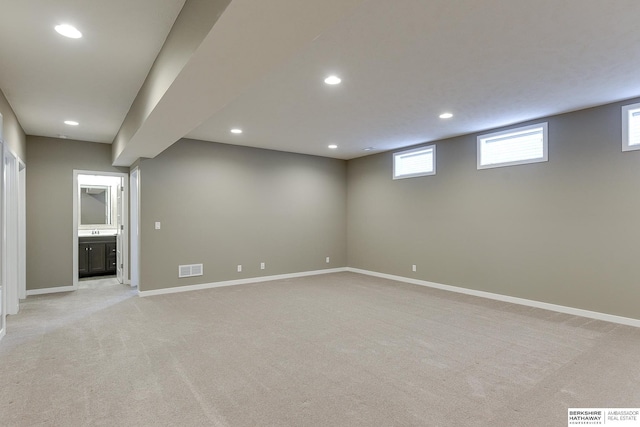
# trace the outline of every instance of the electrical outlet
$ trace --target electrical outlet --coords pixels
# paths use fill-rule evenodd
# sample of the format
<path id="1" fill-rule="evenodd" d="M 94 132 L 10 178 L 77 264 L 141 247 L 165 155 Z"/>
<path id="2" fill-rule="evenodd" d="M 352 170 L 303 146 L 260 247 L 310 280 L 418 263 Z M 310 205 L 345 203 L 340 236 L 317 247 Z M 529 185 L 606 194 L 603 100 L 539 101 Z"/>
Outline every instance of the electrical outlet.
<path id="1" fill-rule="evenodd" d="M 261 262 L 260 266 L 261 270 L 264 270 L 266 266 L 265 263 L 266 262 Z"/>
<path id="2" fill-rule="evenodd" d="M 326 257 L 326 263 L 330 263 L 330 257 Z"/>
<path id="3" fill-rule="evenodd" d="M 238 265 L 237 268 L 237 272 L 242 272 L 242 265 Z"/>
<path id="4" fill-rule="evenodd" d="M 412 265 L 412 271 L 415 272 L 417 271 L 417 267 L 416 265 Z"/>
<path id="5" fill-rule="evenodd" d="M 156 230 L 160 230 L 161 228 L 161 222 L 157 221 L 156 223 L 155 221 L 155 228 Z"/>

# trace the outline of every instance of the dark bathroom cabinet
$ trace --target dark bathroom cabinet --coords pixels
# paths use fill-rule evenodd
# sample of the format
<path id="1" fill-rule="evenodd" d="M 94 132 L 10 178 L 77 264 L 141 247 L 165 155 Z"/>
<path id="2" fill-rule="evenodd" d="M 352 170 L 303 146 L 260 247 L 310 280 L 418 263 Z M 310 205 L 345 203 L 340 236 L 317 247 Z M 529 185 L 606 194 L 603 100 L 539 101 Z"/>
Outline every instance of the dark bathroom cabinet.
<path id="1" fill-rule="evenodd" d="M 116 236 L 91 236 L 89 237 L 79 237 L 79 250 L 78 254 L 79 258 L 78 267 L 79 277 L 85 277 L 116 274 Z"/>

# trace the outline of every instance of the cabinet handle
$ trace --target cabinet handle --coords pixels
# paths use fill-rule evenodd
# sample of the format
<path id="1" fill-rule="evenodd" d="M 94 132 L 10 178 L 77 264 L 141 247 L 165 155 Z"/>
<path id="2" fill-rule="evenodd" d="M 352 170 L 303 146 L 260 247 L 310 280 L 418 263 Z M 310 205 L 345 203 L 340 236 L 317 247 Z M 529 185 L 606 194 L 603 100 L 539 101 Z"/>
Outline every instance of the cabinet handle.
<path id="1" fill-rule="evenodd" d="M 90 249 L 87 247 L 86 246 L 85 251 L 88 251 Z"/>
<path id="2" fill-rule="evenodd" d="M 92 249 L 90 246 L 89 250 L 91 251 Z"/>

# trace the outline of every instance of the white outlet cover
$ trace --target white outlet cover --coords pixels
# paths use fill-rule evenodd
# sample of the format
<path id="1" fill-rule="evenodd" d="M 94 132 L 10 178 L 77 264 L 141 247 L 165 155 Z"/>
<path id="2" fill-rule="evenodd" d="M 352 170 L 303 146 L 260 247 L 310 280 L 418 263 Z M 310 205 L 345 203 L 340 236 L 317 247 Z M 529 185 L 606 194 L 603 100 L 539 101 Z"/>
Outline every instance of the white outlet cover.
<path id="1" fill-rule="evenodd" d="M 237 272 L 242 272 L 242 265 L 238 265 L 237 268 Z"/>

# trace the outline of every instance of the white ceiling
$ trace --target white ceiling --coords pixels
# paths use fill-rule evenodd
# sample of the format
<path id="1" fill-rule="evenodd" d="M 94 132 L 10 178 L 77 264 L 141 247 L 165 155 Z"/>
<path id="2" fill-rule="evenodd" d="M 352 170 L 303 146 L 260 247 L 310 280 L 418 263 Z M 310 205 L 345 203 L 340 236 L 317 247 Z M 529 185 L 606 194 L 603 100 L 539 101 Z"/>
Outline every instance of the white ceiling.
<path id="1" fill-rule="evenodd" d="M 159 135 L 173 133 L 169 143 L 182 136 L 212 141 L 347 159 L 370 154 L 363 149 L 370 146 L 379 151 L 485 130 L 526 120 L 640 96 L 640 3 L 636 0 L 538 0 L 534 1 L 490 0 L 457 1 L 445 0 L 351 0 L 350 6 L 335 12 L 337 3 L 307 0 L 307 6 L 333 8 L 335 17 L 321 18 L 319 8 L 306 16 L 297 0 L 281 0 L 264 3 L 251 0 L 233 0 L 200 48 L 166 96 L 170 102 L 141 135 L 155 136 L 144 143 L 152 145 Z M 165 0 L 123 0 L 104 2 L 28 0 L 0 2 L 0 85 L 28 134 L 54 136 L 67 133 L 72 138 L 111 143 L 184 1 Z M 62 19 L 74 23 L 86 34 L 77 45 L 52 33 L 52 26 Z M 273 44 L 259 44 L 277 30 L 294 41 L 285 49 Z M 231 68 L 243 77 L 243 82 L 212 60 L 224 49 Z M 332 72 L 341 76 L 344 82 L 336 87 L 323 84 L 324 77 Z M 277 19 L 265 23 L 264 4 L 270 4 Z M 82 123 L 77 129 L 67 129 L 61 122 L 73 117 Z M 199 88 L 211 99 L 220 93 L 219 102 L 197 100 Z M 259 56 L 248 73 L 245 56 Z M 325 20 L 312 30 L 308 30 L 314 16 Z M 437 116 L 447 110 L 455 116 L 444 121 Z M 231 127 L 242 127 L 242 135 L 230 134 Z M 326 148 L 332 142 L 340 146 L 336 151 Z M 155 154 L 167 147 L 159 144 Z"/>
<path id="2" fill-rule="evenodd" d="M 63 135 L 82 140 L 108 143 L 112 142 L 185 0 L 117 0 L 99 1 L 77 0 L 0 0 L 0 86 L 27 134 L 56 137 Z M 67 39 L 54 32 L 54 26 L 61 23 L 73 24 L 84 34 L 81 39 Z M 63 124 L 64 120 L 80 121 L 80 126 L 71 128 Z"/>

